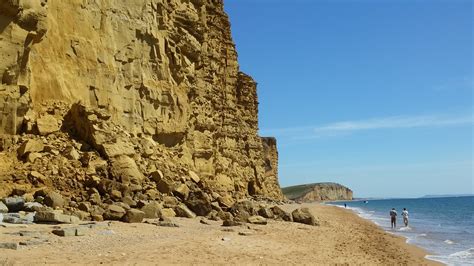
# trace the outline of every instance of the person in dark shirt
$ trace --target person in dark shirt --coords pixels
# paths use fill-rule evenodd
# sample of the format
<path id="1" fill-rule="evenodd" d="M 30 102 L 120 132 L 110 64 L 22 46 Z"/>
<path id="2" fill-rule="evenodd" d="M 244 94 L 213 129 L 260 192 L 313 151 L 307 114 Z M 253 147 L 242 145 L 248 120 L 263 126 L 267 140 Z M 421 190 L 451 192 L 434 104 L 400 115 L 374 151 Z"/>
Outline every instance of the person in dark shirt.
<path id="1" fill-rule="evenodd" d="M 390 212 L 391 222 L 391 227 L 392 229 L 396 228 L 396 223 L 397 213 L 395 209 L 396 208 L 392 208 Z"/>

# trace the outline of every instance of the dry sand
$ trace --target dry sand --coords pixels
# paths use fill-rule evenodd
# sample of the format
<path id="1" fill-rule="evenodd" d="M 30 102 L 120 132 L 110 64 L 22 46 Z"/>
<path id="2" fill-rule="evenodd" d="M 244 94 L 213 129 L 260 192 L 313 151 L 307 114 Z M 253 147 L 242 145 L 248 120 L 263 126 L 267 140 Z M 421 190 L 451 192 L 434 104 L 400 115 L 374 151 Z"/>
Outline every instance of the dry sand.
<path id="1" fill-rule="evenodd" d="M 268 225 L 247 225 L 235 227 L 222 227 L 221 222 L 209 221 L 210 225 L 201 224 L 198 219 L 173 218 L 173 222 L 179 224 L 180 228 L 161 227 L 149 224 L 126 224 L 117 222 L 101 224 L 95 228 L 88 231 L 86 236 L 78 237 L 58 237 L 51 234 L 52 225 L 31 225 L 26 228 L 0 228 L 0 242 L 18 241 L 30 238 L 10 234 L 20 230 L 35 231 L 43 231 L 50 244 L 28 246 L 18 250 L 0 249 L 0 265 L 26 265 L 49 264 L 65 265 L 74 264 L 119 264 L 136 265 L 159 264 L 287 264 L 326 265 L 330 264 L 361 265 L 437 265 L 437 263 L 424 259 L 425 253 L 422 249 L 406 244 L 403 238 L 386 233 L 370 222 L 359 217 L 350 211 L 335 207 L 315 204 L 285 205 L 284 208 L 288 211 L 298 207 L 308 207 L 321 220 L 321 226 L 311 226 L 294 223 L 270 221 Z"/>

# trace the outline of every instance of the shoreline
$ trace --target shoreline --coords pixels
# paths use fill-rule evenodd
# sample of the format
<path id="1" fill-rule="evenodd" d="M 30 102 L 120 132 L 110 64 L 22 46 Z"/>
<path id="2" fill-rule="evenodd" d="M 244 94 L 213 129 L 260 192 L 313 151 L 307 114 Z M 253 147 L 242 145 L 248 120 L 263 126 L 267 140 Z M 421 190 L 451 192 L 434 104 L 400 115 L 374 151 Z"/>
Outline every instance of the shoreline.
<path id="1" fill-rule="evenodd" d="M 406 243 L 404 238 L 386 232 L 373 223 L 350 211 L 317 203 L 305 204 L 281 205 L 284 210 L 290 211 L 296 208 L 308 207 L 319 220 L 322 225 L 316 226 L 270 220 L 267 225 L 258 225 L 246 224 L 234 227 L 222 227 L 222 221 L 206 221 L 208 225 L 200 223 L 200 219 L 171 218 L 180 228 L 162 227 L 145 223 L 135 224 L 127 224 L 118 222 L 100 223 L 81 237 L 58 237 L 51 234 L 52 225 L 30 225 L 26 228 L 0 228 L 1 242 L 18 241 L 25 238 L 12 234 L 19 231 L 38 231 L 49 239 L 49 243 L 13 250 L 2 249 L 0 253 L 0 265 L 48 264 L 115 264 L 124 265 L 137 264 L 141 265 L 160 264 L 216 264 L 220 265 L 237 264 L 282 264 L 286 265 L 305 264 L 324 264 L 417 265 L 443 265 L 425 258 L 426 251 L 416 246 Z"/>
<path id="2" fill-rule="evenodd" d="M 380 225 L 373 221 L 368 218 L 363 217 L 363 216 L 356 212 L 356 210 L 352 208 L 346 208 L 342 206 L 329 204 L 327 203 L 330 202 L 339 202 L 337 201 L 328 201 L 328 202 L 324 202 L 320 203 L 325 206 L 329 206 L 339 208 L 343 210 L 348 211 L 358 217 L 371 223 L 378 227 L 378 228 L 388 234 L 402 238 L 405 242 L 405 244 L 422 250 L 425 253 L 424 258 L 429 261 L 431 262 L 438 263 L 438 265 L 447 265 L 441 261 L 429 258 L 431 256 L 437 256 L 434 254 L 432 254 L 423 247 L 409 242 L 410 239 L 404 235 L 386 230 Z M 339 201 L 342 202 L 347 202 L 345 201 Z"/>

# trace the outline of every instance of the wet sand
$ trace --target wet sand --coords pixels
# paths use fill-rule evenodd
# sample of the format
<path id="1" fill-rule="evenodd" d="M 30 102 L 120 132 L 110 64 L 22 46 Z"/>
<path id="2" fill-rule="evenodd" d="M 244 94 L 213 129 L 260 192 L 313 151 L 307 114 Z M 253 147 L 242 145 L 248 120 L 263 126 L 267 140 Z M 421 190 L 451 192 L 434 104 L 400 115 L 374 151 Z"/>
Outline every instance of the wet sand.
<path id="1" fill-rule="evenodd" d="M 127 224 L 118 222 L 102 223 L 86 231 L 86 236 L 72 237 L 59 237 L 52 234 L 53 225 L 30 225 L 26 228 L 0 228 L 0 242 L 23 241 L 36 238 L 11 234 L 21 230 L 42 232 L 37 238 L 50 241 L 45 244 L 27 246 L 17 250 L 0 249 L 0 265 L 31 265 L 46 264 L 65 265 L 70 264 L 83 265 L 112 264 L 116 265 L 187 264 L 218 264 L 222 265 L 235 264 L 274 264 L 285 265 L 294 264 L 317 265 L 339 264 L 352 265 L 441 265 L 435 262 L 424 259 L 426 252 L 419 248 L 405 243 L 405 239 L 385 232 L 374 224 L 359 217 L 350 211 L 336 207 L 316 204 L 296 204 L 283 206 L 288 212 L 298 207 L 309 207 L 311 211 L 321 222 L 321 226 L 314 226 L 269 220 L 268 225 L 245 225 L 234 227 L 221 227 L 222 222 L 205 220 L 209 225 L 200 223 L 200 219 L 171 218 L 180 228 L 162 227 L 150 224 Z"/>

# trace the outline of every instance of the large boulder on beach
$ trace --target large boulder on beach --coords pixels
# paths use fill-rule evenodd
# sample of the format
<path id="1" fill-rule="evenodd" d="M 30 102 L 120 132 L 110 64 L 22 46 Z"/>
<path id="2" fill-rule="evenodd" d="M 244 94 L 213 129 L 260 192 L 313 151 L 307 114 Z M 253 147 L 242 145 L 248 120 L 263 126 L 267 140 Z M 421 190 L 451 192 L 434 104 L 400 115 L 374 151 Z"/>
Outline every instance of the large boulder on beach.
<path id="1" fill-rule="evenodd" d="M 109 220 L 121 220 L 124 215 L 126 214 L 126 210 L 120 206 L 116 205 L 109 205 L 104 214 L 103 215 L 104 219 Z"/>
<path id="2" fill-rule="evenodd" d="M 129 223 L 141 223 L 143 220 L 145 216 L 145 212 L 135 209 L 132 209 L 128 210 L 123 218 L 123 221 Z"/>
<path id="3" fill-rule="evenodd" d="M 299 208 L 301 209 L 297 209 L 292 212 L 292 217 L 294 222 L 310 225 L 316 226 L 320 225 L 318 220 L 311 214 L 308 208 Z"/>
<path id="4" fill-rule="evenodd" d="M 280 220 L 292 222 L 293 220 L 293 218 L 291 214 L 285 211 L 280 207 L 279 206 L 275 206 L 271 208 L 273 214 L 275 219 Z"/>

